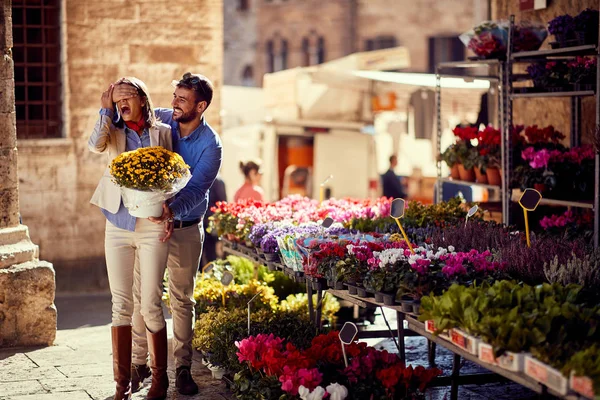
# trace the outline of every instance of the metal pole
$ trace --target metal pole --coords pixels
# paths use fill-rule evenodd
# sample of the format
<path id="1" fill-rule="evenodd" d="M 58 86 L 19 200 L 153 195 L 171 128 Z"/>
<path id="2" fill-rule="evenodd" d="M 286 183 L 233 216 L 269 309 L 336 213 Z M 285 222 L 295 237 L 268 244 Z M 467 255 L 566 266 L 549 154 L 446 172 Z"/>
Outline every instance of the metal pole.
<path id="1" fill-rule="evenodd" d="M 503 173 L 503 193 L 506 210 L 505 216 L 503 213 L 503 222 L 509 225 L 512 221 L 511 208 L 512 210 L 511 197 L 510 182 L 512 175 L 512 135 L 513 115 L 512 100 L 511 96 L 512 92 L 512 52 L 515 16 L 511 15 L 510 20 L 508 42 L 504 78 L 504 95 L 506 103 L 505 112 L 505 120 L 504 157 L 504 163 L 505 169 Z"/>
<path id="2" fill-rule="evenodd" d="M 579 146 L 580 142 L 581 134 L 581 128 L 580 124 L 581 118 L 581 97 L 575 96 L 571 98 L 571 119 L 570 146 L 572 147 Z"/>
<path id="3" fill-rule="evenodd" d="M 600 207 L 600 156 L 596 151 L 595 159 L 595 177 L 594 216 L 594 248 L 598 248 L 599 244 L 600 214 L 599 215 Z M 597 71 L 596 94 L 595 98 L 596 104 L 596 132 L 595 130 L 596 140 L 600 127 L 600 98 L 599 94 L 600 84 L 600 47 L 599 47 L 596 55 L 597 59 Z M 600 34 L 600 23 L 598 29 Z M 599 1 L 599 8 L 600 6 L 600 0 Z"/>
<path id="4" fill-rule="evenodd" d="M 439 67 L 436 67 L 436 104 L 437 126 L 437 131 L 436 142 L 438 155 L 442 153 L 441 144 L 442 129 L 441 104 L 441 78 L 440 74 Z M 437 175 L 438 179 L 436 183 L 437 187 L 435 203 L 438 204 L 442 202 L 443 196 L 442 190 L 443 186 L 443 182 L 441 181 L 442 173 L 442 161 L 437 159 L 436 163 L 437 171 Z"/>
<path id="5" fill-rule="evenodd" d="M 451 400 L 458 400 L 458 394 L 459 378 L 461 365 L 460 364 L 461 358 L 459 354 L 454 354 L 453 361 L 453 365 L 451 377 L 451 397 L 450 395 Z"/>
<path id="6" fill-rule="evenodd" d="M 405 346 L 404 337 L 405 339 L 404 330 L 404 323 L 405 317 L 404 313 L 397 311 L 397 324 L 398 338 L 399 354 L 399 358 L 404 362 L 406 361 Z"/>

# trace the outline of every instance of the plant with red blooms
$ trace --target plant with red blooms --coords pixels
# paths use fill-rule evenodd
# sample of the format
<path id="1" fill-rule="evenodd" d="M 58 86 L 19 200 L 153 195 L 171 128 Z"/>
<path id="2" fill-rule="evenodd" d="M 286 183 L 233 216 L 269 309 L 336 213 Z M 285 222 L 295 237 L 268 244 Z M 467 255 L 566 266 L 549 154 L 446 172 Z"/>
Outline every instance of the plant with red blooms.
<path id="1" fill-rule="evenodd" d="M 479 129 L 476 127 L 470 126 L 464 127 L 458 126 L 453 129 L 454 136 L 455 135 L 456 136 L 458 140 L 460 140 L 468 142 L 474 139 L 477 139 L 479 135 Z"/>
<path id="2" fill-rule="evenodd" d="M 597 58 L 577 57 L 575 60 L 568 63 L 568 72 L 567 77 L 570 83 L 577 84 L 589 84 L 596 85 L 597 63 Z"/>
<path id="3" fill-rule="evenodd" d="M 557 130 L 551 125 L 540 129 L 537 125 L 533 125 L 526 128 L 524 134 L 526 139 L 529 144 L 545 144 L 549 143 L 556 144 L 560 144 L 566 137 L 564 134 Z"/>
<path id="4" fill-rule="evenodd" d="M 477 149 L 479 154 L 478 165 L 484 173 L 486 168 L 500 168 L 501 148 L 501 134 L 499 130 L 488 125 L 485 129 L 479 132 Z"/>

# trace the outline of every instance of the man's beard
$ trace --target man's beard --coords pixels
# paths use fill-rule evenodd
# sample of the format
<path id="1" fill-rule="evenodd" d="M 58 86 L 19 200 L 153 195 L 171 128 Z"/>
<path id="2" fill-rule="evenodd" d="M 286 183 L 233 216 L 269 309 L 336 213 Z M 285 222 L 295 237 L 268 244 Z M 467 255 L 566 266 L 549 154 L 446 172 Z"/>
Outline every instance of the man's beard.
<path id="1" fill-rule="evenodd" d="M 182 112 L 184 111 L 179 108 L 178 108 L 182 113 L 180 116 L 175 116 L 174 114 L 173 118 L 176 122 L 183 123 L 188 123 L 194 120 L 198 116 L 198 112 L 194 109 L 186 113 Z"/>

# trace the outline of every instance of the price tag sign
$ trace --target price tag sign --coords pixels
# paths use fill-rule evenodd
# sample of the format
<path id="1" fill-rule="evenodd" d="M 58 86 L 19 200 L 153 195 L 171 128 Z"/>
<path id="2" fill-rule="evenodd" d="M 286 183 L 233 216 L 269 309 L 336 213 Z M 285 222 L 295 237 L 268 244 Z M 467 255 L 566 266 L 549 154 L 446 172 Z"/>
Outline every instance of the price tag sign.
<path id="1" fill-rule="evenodd" d="M 221 279 L 221 283 L 225 286 L 229 286 L 232 282 L 234 279 L 234 277 L 232 273 L 228 271 L 225 271 Z"/>
<path id="2" fill-rule="evenodd" d="M 531 247 L 529 226 L 528 219 L 528 211 L 535 211 L 539 204 L 542 198 L 541 193 L 535 189 L 527 188 L 523 193 L 518 201 L 519 205 L 523 208 L 526 233 L 527 246 Z"/>
<path id="3" fill-rule="evenodd" d="M 466 217 L 465 226 L 467 225 L 468 220 L 478 212 L 479 208 L 479 206 L 477 205 L 475 205 L 468 210 Z"/>
<path id="4" fill-rule="evenodd" d="M 414 250 L 400 222 L 400 219 L 403 218 L 405 211 L 405 207 L 406 203 L 404 199 L 398 198 L 392 201 L 391 206 L 390 213 L 391 217 L 395 220 L 412 254 L 415 254 Z"/>
<path id="5" fill-rule="evenodd" d="M 322 225 L 325 228 L 329 228 L 334 222 L 334 220 L 330 217 L 328 217 L 323 220 Z"/>
<path id="6" fill-rule="evenodd" d="M 351 344 L 354 340 L 358 333 L 358 327 L 354 323 L 350 322 L 346 322 L 343 326 L 339 333 L 339 337 L 341 344 L 344 358 L 345 366 L 348 367 L 348 361 L 345 349 L 345 345 Z"/>

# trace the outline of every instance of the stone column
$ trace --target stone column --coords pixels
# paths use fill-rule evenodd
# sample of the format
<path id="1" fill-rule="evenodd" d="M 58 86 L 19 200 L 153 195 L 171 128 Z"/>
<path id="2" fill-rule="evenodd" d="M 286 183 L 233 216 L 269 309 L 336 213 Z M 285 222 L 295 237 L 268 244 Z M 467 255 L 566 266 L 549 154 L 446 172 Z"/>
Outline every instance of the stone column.
<path id="1" fill-rule="evenodd" d="M 12 23 L 11 18 L 12 0 L 0 0 L 0 87 L 0 347 L 19 346 L 49 345 L 54 342 L 56 331 L 56 309 L 54 305 L 55 283 L 55 276 L 52 264 L 38 260 L 39 247 L 31 242 L 27 227 L 19 223 L 16 123 L 14 91 L 14 67 L 12 57 Z"/>

